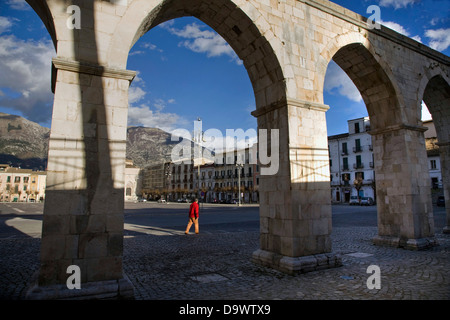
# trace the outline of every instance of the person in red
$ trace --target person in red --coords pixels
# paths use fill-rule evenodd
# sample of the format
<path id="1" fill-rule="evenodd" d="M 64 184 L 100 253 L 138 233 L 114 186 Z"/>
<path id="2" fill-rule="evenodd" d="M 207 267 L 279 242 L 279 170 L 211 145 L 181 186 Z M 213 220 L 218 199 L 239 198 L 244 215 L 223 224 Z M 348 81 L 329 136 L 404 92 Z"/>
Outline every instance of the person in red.
<path id="1" fill-rule="evenodd" d="M 199 226 L 198 222 L 199 214 L 199 208 L 198 201 L 197 197 L 191 205 L 190 204 L 189 213 L 189 221 L 186 229 L 185 234 L 189 234 L 189 231 L 193 223 L 195 226 L 195 233 L 198 234 L 199 232 Z"/>

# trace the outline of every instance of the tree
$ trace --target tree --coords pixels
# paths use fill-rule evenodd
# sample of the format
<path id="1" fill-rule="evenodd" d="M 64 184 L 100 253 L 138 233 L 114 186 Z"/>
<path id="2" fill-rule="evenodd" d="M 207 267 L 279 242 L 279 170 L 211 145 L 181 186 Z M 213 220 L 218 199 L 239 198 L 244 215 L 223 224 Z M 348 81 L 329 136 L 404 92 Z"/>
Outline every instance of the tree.
<path id="1" fill-rule="evenodd" d="M 363 183 L 363 179 L 362 178 L 361 173 L 357 173 L 355 179 L 353 183 L 355 188 L 357 191 L 357 195 L 358 203 L 360 203 L 360 197 L 359 192 L 362 187 Z"/>

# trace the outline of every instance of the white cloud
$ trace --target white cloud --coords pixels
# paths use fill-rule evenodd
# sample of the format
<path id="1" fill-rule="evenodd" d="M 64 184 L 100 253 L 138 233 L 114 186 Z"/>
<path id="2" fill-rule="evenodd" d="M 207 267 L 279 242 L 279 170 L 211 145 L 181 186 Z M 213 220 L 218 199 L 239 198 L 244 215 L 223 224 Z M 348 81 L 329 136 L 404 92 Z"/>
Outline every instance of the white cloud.
<path id="1" fill-rule="evenodd" d="M 332 94 L 336 91 L 341 95 L 346 97 L 351 100 L 357 102 L 361 102 L 362 100 L 361 94 L 354 84 L 345 72 L 333 61 L 331 61 L 328 67 L 327 72 L 325 78 L 324 86 L 324 90 Z"/>
<path id="2" fill-rule="evenodd" d="M 379 3 L 380 6 L 385 7 L 393 7 L 396 9 L 405 8 L 409 5 L 413 5 L 413 4 L 418 2 L 421 0 L 380 0 Z"/>
<path id="3" fill-rule="evenodd" d="M 218 34 L 209 30 L 203 30 L 201 26 L 195 23 L 187 25 L 182 29 L 177 29 L 173 27 L 173 23 L 166 23 L 161 25 L 162 27 L 178 37 L 188 39 L 179 43 L 179 46 L 182 46 L 192 51 L 199 53 L 205 53 L 209 57 L 216 57 L 224 55 L 229 56 L 231 60 L 238 64 L 242 64 L 242 61 L 238 57 L 234 51 L 224 39 Z"/>
<path id="4" fill-rule="evenodd" d="M 438 51 L 443 51 L 447 49 L 450 45 L 450 28 L 445 29 L 441 28 L 443 29 L 432 30 L 428 30 L 425 32 L 425 36 L 431 39 L 429 43 L 429 46 L 434 49 Z"/>
<path id="5" fill-rule="evenodd" d="M 169 104 L 174 104 L 176 99 L 169 99 L 165 100 L 160 98 L 153 99 L 153 102 L 144 98 L 148 95 L 145 89 L 145 83 L 143 79 L 139 77 L 139 70 L 129 90 L 128 101 L 129 101 L 128 122 L 128 126 L 140 126 L 158 128 L 169 132 L 175 128 L 185 125 L 186 121 L 177 114 L 163 111 Z"/>
<path id="6" fill-rule="evenodd" d="M 150 51 L 154 51 L 160 53 L 160 57 L 161 61 L 166 61 L 168 60 L 166 56 L 164 54 L 164 50 L 161 49 L 155 45 L 149 42 L 142 42 L 144 43 L 140 43 L 138 48 L 134 48 L 132 52 L 131 50 L 129 54 L 131 56 L 137 55 L 141 55 L 145 54 Z"/>
<path id="7" fill-rule="evenodd" d="M 148 42 L 145 42 L 140 46 L 147 49 L 154 50 L 158 52 L 163 53 L 164 51 L 156 46 L 156 45 L 153 44 Z"/>
<path id="8" fill-rule="evenodd" d="M 26 2 L 25 0 L 7 0 L 6 3 L 8 5 L 13 9 L 18 10 L 30 10 L 31 8 Z"/>
<path id="9" fill-rule="evenodd" d="M 166 100 L 158 98 L 158 100 L 157 98 L 153 104 L 153 105 L 156 110 L 161 111 L 166 108 L 167 105 L 175 103 L 175 99 L 170 99 L 166 101 Z"/>
<path id="10" fill-rule="evenodd" d="M 417 35 L 410 38 L 418 42 L 422 43 L 422 40 L 420 36 Z"/>
<path id="11" fill-rule="evenodd" d="M 222 132 L 217 129 L 212 128 L 205 130 L 204 134 L 204 138 L 202 146 L 208 148 L 209 150 L 213 150 L 217 153 L 229 151 L 234 150 L 241 150 L 251 146 L 258 142 L 257 132 L 255 129 L 239 130 L 231 130 L 227 136 L 227 132 Z"/>
<path id="12" fill-rule="evenodd" d="M 128 99 L 130 104 L 136 103 L 137 102 L 141 100 L 146 94 L 146 93 L 142 88 L 134 86 L 132 86 L 129 88 Z"/>
<path id="13" fill-rule="evenodd" d="M 172 113 L 163 113 L 158 110 L 154 111 L 153 112 L 152 108 L 145 104 L 141 104 L 140 106 L 130 106 L 128 112 L 128 126 L 141 126 L 155 128 L 159 128 L 165 131 L 169 132 L 180 126 L 180 124 L 184 124 L 184 122 L 179 115 Z"/>
<path id="14" fill-rule="evenodd" d="M 141 50 L 136 50 L 138 51 L 133 51 L 129 53 L 129 56 L 144 54 L 145 52 Z"/>
<path id="15" fill-rule="evenodd" d="M 5 17 L 0 16 L 0 34 L 1 34 L 8 31 L 11 27 L 13 24 L 12 19 Z"/>
<path id="16" fill-rule="evenodd" d="M 51 59 L 56 55 L 52 42 L 43 40 L 40 41 L 24 40 L 19 39 L 11 35 L 0 36 L 0 74 L 5 76 L 0 77 L 0 87 L 4 93 L 0 98 L 0 106 L 20 111 L 27 118 L 34 121 L 48 124 L 51 115 L 53 102 L 53 95 L 51 91 Z"/>
<path id="17" fill-rule="evenodd" d="M 408 37 L 410 37 L 414 40 L 419 41 L 417 42 L 422 42 L 422 41 L 421 37 L 417 35 L 412 37 L 411 36 L 409 32 L 402 26 L 399 24 L 395 22 L 387 21 L 380 21 L 380 24 L 384 25 L 384 26 L 389 28 L 395 31 Z"/>
<path id="18" fill-rule="evenodd" d="M 380 21 L 380 25 L 381 24 L 393 30 L 406 36 L 410 36 L 409 32 L 402 26 L 399 24 L 394 22 L 386 21 Z"/>

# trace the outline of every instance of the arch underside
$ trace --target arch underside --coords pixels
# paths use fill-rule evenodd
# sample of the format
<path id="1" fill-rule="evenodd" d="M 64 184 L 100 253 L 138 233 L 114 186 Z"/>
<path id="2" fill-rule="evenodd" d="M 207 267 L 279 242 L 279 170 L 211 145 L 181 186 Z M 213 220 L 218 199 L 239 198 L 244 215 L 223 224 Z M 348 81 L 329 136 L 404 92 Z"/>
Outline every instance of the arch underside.
<path id="1" fill-rule="evenodd" d="M 224 0 L 197 0 L 191 1 L 169 0 L 162 3 L 151 11 L 141 24 L 136 33 L 132 43 L 134 45 L 139 38 L 151 29 L 164 22 L 181 17 L 192 16 L 207 24 L 227 41 L 242 61 L 247 71 L 255 93 L 256 107 L 262 107 L 285 100 L 286 89 L 283 72 L 277 57 L 269 41 L 265 38 L 252 20 L 238 7 L 232 1 Z"/>
<path id="2" fill-rule="evenodd" d="M 57 39 L 55 27 L 53 19 L 53 17 L 45 0 L 26 0 L 26 1 L 32 8 L 40 18 L 44 24 L 46 28 L 49 33 L 55 48 L 57 48 Z"/>
<path id="3" fill-rule="evenodd" d="M 342 48 L 333 56 L 333 60 L 340 66 L 353 82 L 361 94 L 367 108 L 371 122 L 372 129 L 380 129 L 396 125 L 402 123 L 403 118 L 397 93 L 393 86 L 391 81 L 382 67 L 365 46 L 359 43 L 353 43 Z"/>
<path id="4" fill-rule="evenodd" d="M 427 106 L 433 118 L 433 121 L 436 128 L 436 132 L 438 136 L 438 141 L 444 143 L 450 142 L 450 129 L 447 127 L 450 122 L 450 87 L 443 77 L 438 75 L 429 80 L 423 96 L 423 100 Z"/>

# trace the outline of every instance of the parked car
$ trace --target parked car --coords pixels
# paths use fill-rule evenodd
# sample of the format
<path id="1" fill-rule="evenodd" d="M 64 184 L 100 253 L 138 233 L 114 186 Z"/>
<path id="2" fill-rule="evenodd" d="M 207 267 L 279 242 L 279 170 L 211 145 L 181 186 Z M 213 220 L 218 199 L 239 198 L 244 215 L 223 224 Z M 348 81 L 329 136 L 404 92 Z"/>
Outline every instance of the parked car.
<path id="1" fill-rule="evenodd" d="M 439 196 L 437 200 L 437 206 L 440 206 L 445 207 L 445 200 L 444 196 Z"/>
<path id="2" fill-rule="evenodd" d="M 352 205 L 359 205 L 358 197 L 356 196 L 351 196 L 350 199 L 349 204 Z"/>
<path id="3" fill-rule="evenodd" d="M 162 198 L 161 198 L 156 202 L 161 203 L 166 203 L 166 200 Z"/>
<path id="4" fill-rule="evenodd" d="M 370 197 L 361 197 L 360 205 L 365 205 L 369 206 L 374 204 L 374 200 Z"/>
<path id="5" fill-rule="evenodd" d="M 143 198 L 139 198 L 138 201 L 139 202 L 147 202 L 147 199 Z"/>

